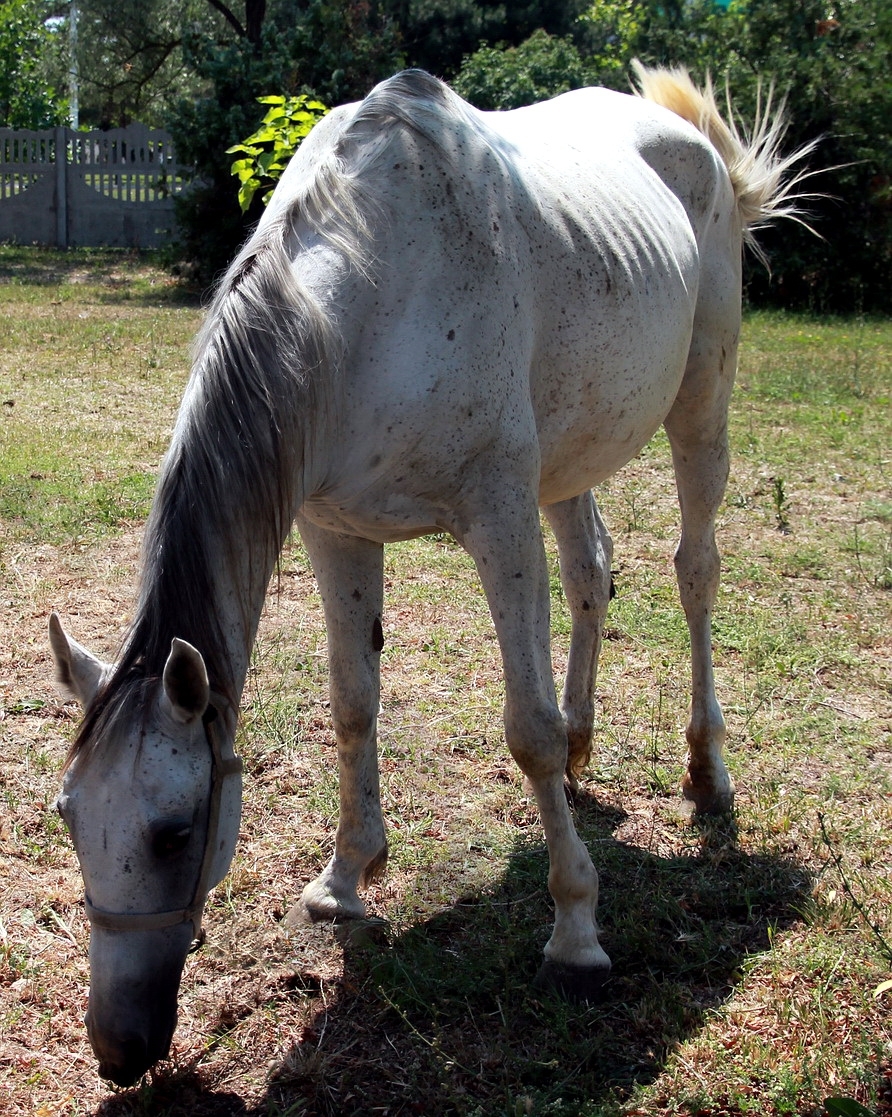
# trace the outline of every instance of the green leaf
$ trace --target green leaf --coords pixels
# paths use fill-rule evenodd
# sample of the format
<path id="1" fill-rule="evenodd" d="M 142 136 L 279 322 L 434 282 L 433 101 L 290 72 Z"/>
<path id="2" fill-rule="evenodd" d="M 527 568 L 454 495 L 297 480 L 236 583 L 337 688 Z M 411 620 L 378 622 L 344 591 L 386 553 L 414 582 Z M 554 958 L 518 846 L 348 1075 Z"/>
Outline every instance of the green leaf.
<path id="1" fill-rule="evenodd" d="M 261 103 L 271 106 L 264 118 L 259 129 L 241 143 L 232 146 L 227 153 L 246 156 L 233 162 L 230 172 L 240 180 L 239 201 L 243 211 L 250 206 L 254 193 L 262 186 L 266 188 L 266 180 L 272 180 L 272 187 L 263 194 L 264 203 L 268 201 L 278 180 L 297 148 L 322 116 L 330 110 L 319 100 L 310 100 L 304 95 L 286 98 L 277 94 L 257 99 Z"/>
<path id="2" fill-rule="evenodd" d="M 254 178 L 242 183 L 238 193 L 238 199 L 242 212 L 246 212 L 249 208 L 253 199 L 255 193 L 259 186 L 259 181 Z"/>
<path id="3" fill-rule="evenodd" d="M 233 169 L 232 173 L 239 179 L 240 183 L 245 183 L 257 177 L 254 172 L 253 165 L 247 163 L 246 165 L 237 170 Z"/>
<path id="4" fill-rule="evenodd" d="M 262 127 L 245 141 L 246 144 L 260 144 L 273 142 L 276 135 L 276 128 L 268 127 Z"/>

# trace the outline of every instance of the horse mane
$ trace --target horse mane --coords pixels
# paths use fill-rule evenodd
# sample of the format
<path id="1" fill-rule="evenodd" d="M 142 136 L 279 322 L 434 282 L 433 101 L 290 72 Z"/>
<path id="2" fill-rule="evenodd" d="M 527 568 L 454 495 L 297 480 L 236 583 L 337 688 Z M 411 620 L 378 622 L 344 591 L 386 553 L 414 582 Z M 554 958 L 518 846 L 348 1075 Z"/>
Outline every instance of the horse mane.
<path id="1" fill-rule="evenodd" d="M 221 563 L 234 572 L 247 561 L 250 573 L 238 604 L 246 632 L 253 636 L 247 585 L 271 572 L 303 495 L 304 452 L 313 435 L 313 420 L 333 408 L 342 346 L 337 325 L 318 297 L 302 284 L 291 265 L 295 250 L 300 250 L 297 219 L 340 253 L 350 268 L 374 282 L 371 218 L 376 212 L 373 172 L 395 127 L 408 127 L 444 150 L 439 138 L 445 111 L 471 120 L 457 97 L 443 83 L 421 71 L 406 71 L 377 86 L 322 151 L 292 198 L 250 237 L 220 282 L 194 346 L 192 373 L 180 407 L 173 438 L 161 469 L 143 541 L 137 606 L 109 678 L 86 712 L 68 754 L 66 765 L 98 743 L 136 701 L 145 706 L 158 688 L 173 636 L 190 641 L 204 656 L 211 688 L 234 707 L 238 702 L 222 624 L 214 603 L 215 568 Z"/>
<path id="2" fill-rule="evenodd" d="M 798 187 L 815 172 L 801 171 L 791 174 L 794 168 L 815 149 L 818 141 L 813 141 L 784 156 L 780 152 L 788 127 L 783 99 L 775 110 L 773 84 L 763 100 L 760 87 L 757 103 L 756 118 L 748 134 L 737 125 L 730 101 L 730 92 L 726 90 L 727 119 L 723 118 L 717 103 L 711 79 L 707 77 L 704 88 L 699 89 L 684 68 L 648 68 L 635 59 L 632 64 L 637 83 L 636 95 L 669 109 L 696 127 L 713 145 L 726 165 L 734 192 L 746 242 L 761 257 L 754 233 L 778 218 L 790 218 L 809 228 L 798 203 L 814 195 L 801 192 Z"/>
<path id="3" fill-rule="evenodd" d="M 179 412 L 172 442 L 163 462 L 143 540 L 137 605 L 109 679 L 86 712 L 68 754 L 66 765 L 112 730 L 137 695 L 143 704 L 158 687 L 173 637 L 189 640 L 204 656 L 211 688 L 235 708 L 238 701 L 226 639 L 214 593 L 216 569 L 246 570 L 237 604 L 245 631 L 253 635 L 248 587 L 259 577 L 268 578 L 289 530 L 301 495 L 305 448 L 312 435 L 311 420 L 331 404 L 327 390 L 339 363 L 338 330 L 324 306 L 294 275 L 287 250 L 300 200 L 248 241 L 222 279 L 194 346 L 192 372 Z M 327 166 L 325 181 L 307 197 L 309 211 L 335 190 L 336 167 Z M 335 243 L 347 236 L 342 210 L 331 237 Z"/>

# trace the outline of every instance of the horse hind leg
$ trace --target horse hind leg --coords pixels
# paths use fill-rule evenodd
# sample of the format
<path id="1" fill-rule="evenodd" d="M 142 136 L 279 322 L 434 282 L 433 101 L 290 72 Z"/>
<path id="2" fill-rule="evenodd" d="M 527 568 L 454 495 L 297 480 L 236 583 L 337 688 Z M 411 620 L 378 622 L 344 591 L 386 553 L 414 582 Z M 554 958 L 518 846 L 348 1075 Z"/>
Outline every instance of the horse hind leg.
<path id="1" fill-rule="evenodd" d="M 578 778 L 590 760 L 594 720 L 594 695 L 603 631 L 612 590 L 611 565 L 613 546 L 611 537 L 601 517 L 592 493 L 588 491 L 577 497 L 546 507 L 544 513 L 555 535 L 559 552 L 561 581 L 570 612 L 572 625 L 570 646 L 561 706 L 568 737 L 567 779 L 575 792 Z"/>
<path id="2" fill-rule="evenodd" d="M 387 843 L 381 809 L 377 755 L 376 727 L 380 692 L 380 654 L 383 644 L 381 621 L 383 602 L 383 549 L 380 545 L 327 532 L 301 520 L 298 524 L 317 578 L 325 612 L 328 639 L 331 713 L 337 739 L 340 810 L 334 853 L 322 873 L 305 887 L 298 904 L 286 917 L 289 924 L 299 920 L 332 922 L 364 918 L 365 906 L 357 892 L 383 870 L 387 857 Z"/>
<path id="3" fill-rule="evenodd" d="M 674 560 L 679 591 L 691 639 L 692 688 L 691 713 L 686 735 L 689 751 L 687 769 L 682 786 L 683 794 L 700 814 L 722 813 L 732 809 L 735 789 L 722 755 L 726 727 L 716 695 L 712 653 L 711 618 L 719 584 L 720 560 L 715 541 L 715 518 L 724 495 L 728 471 L 727 410 L 736 364 L 736 340 L 728 340 L 724 346 L 700 347 L 696 359 L 690 362 L 681 392 L 664 424 L 671 446 L 682 521 L 681 537 Z"/>

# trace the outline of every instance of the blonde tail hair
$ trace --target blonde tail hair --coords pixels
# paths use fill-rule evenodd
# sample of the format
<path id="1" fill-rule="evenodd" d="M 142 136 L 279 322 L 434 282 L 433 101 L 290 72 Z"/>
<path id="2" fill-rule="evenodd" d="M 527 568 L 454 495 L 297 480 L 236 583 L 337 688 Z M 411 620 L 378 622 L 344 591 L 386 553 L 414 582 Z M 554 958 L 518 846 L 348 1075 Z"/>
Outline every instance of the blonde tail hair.
<path id="1" fill-rule="evenodd" d="M 812 141 L 788 155 L 781 155 L 780 148 L 788 127 L 782 100 L 775 110 L 773 84 L 764 98 L 759 90 L 755 120 L 751 132 L 742 132 L 735 121 L 728 94 L 726 98 L 728 111 L 727 120 L 720 113 L 709 77 L 702 91 L 696 86 L 684 68 L 647 68 L 636 59 L 632 63 L 637 85 L 636 95 L 669 109 L 698 128 L 713 145 L 726 165 L 734 192 L 746 242 L 761 256 L 753 234 L 778 218 L 791 218 L 814 232 L 804 218 L 799 202 L 819 195 L 803 192 L 797 188 L 815 172 L 803 170 L 792 173 L 794 167 L 815 149 L 818 141 Z"/>

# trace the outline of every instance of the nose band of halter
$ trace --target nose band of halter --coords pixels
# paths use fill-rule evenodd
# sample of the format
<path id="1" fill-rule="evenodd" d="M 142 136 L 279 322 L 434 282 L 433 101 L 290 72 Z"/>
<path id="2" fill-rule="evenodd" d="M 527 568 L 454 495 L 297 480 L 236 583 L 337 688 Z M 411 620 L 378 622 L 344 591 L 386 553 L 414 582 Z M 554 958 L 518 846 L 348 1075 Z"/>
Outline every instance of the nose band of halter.
<path id="1" fill-rule="evenodd" d="M 236 755 L 224 759 L 221 753 L 221 745 L 213 723 L 217 720 L 218 709 L 210 704 L 203 718 L 206 737 L 211 748 L 212 761 L 211 790 L 206 838 L 202 862 L 191 902 L 184 908 L 152 913 L 127 913 L 111 912 L 94 907 L 88 895 L 83 898 L 87 917 L 92 926 L 113 931 L 151 931 L 165 929 L 185 923 L 192 923 L 194 936 L 190 951 L 198 949 L 203 943 L 205 937 L 201 922 L 216 854 L 216 841 L 219 824 L 223 785 L 228 776 L 242 775 L 243 761 Z"/>

